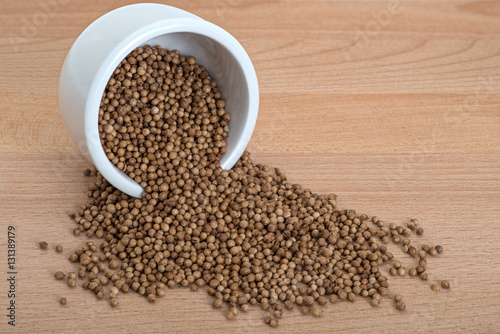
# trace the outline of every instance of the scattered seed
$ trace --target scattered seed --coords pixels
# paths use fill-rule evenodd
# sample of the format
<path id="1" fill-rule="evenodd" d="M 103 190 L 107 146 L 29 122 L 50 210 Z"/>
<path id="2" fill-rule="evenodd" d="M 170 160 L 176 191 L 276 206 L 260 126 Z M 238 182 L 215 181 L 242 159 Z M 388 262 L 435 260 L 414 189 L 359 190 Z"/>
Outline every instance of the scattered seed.
<path id="1" fill-rule="evenodd" d="M 58 280 L 60 280 L 64 279 L 65 275 L 66 276 L 63 272 L 59 271 L 58 271 L 54 273 L 54 277 Z"/>
<path id="2" fill-rule="evenodd" d="M 235 314 L 232 310 L 228 310 L 225 315 L 227 319 L 231 320 L 234 319 L 235 315 Z"/>
<path id="3" fill-rule="evenodd" d="M 320 317 L 322 315 L 323 311 L 324 310 L 320 307 L 315 305 L 311 309 L 311 313 L 316 317 Z"/>
<path id="4" fill-rule="evenodd" d="M 67 283 L 69 287 L 75 287 L 77 282 L 76 279 L 77 278 L 69 278 L 68 281 L 68 283 Z"/>
<path id="5" fill-rule="evenodd" d="M 214 299 L 212 303 L 212 306 L 215 308 L 221 308 L 223 304 L 223 301 L 220 299 Z"/>
<path id="6" fill-rule="evenodd" d="M 42 250 L 46 250 L 48 247 L 48 243 L 44 241 L 43 241 L 39 243 L 39 245 Z"/>
<path id="7" fill-rule="evenodd" d="M 212 306 L 218 308 L 228 305 L 227 318 L 232 319 L 240 312 L 255 304 L 273 315 L 263 320 L 275 328 L 284 311 L 299 305 L 301 313 L 320 316 L 327 301 L 354 300 L 358 296 L 371 298 L 370 304 L 376 307 L 388 292 L 389 283 L 379 267 L 394 257 L 385 244 L 393 241 L 414 258 L 418 253 L 409 238 L 414 229 L 418 236 L 424 232 L 415 218 L 404 227 L 394 223 L 388 224 L 376 217 L 370 218 L 353 210 L 336 210 L 336 194 L 319 195 L 300 185 L 289 182 L 281 169 L 256 164 L 246 151 L 231 170 L 221 170 L 220 161 L 226 151 L 230 117 L 216 83 L 204 67 L 196 63 L 196 58 L 183 56 L 176 50 L 170 51 L 158 47 L 144 46 L 135 50 L 122 61 L 111 77 L 101 100 L 99 112 L 99 134 L 105 154 L 113 164 L 144 188 L 142 199 L 132 198 L 115 189 L 94 169 L 84 171 L 85 175 L 96 174 L 96 180 L 88 188 L 88 201 L 71 216 L 79 226 L 72 233 L 101 239 L 99 244 L 90 241 L 70 255 L 70 261 L 81 264 L 77 277 L 89 279 L 82 285 L 103 299 L 104 286 L 112 285 L 109 295 L 111 305 L 116 307 L 118 292 L 135 291 L 152 302 L 165 294 L 165 289 L 180 286 L 195 290 L 204 286 L 213 299 Z M 418 252 L 419 267 L 409 269 L 409 274 L 427 278 L 425 256 Z M 389 275 L 406 275 L 406 269 L 395 259 Z M 395 301 L 399 310 L 406 308 L 400 299 Z"/>
<path id="8" fill-rule="evenodd" d="M 61 297 L 59 301 L 61 305 L 65 305 L 67 303 L 67 299 L 65 297 Z"/>
<path id="9" fill-rule="evenodd" d="M 440 284 L 442 288 L 447 289 L 451 288 L 450 287 L 450 285 L 449 281 L 445 280 L 442 280 Z"/>

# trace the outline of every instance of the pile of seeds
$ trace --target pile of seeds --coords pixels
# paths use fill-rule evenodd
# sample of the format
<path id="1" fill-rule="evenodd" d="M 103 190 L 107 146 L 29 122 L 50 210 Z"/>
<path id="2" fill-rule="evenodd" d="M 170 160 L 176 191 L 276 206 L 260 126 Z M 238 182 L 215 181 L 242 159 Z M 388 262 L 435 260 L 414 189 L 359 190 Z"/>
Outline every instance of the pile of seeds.
<path id="1" fill-rule="evenodd" d="M 135 50 L 121 62 L 109 82 L 103 97 L 99 113 L 99 126 L 102 144 L 109 159 L 144 188 L 143 199 L 133 198 L 115 189 L 97 171 L 85 170 L 84 175 L 97 175 L 96 181 L 89 186 L 89 201 L 71 215 L 79 225 L 73 233 L 104 239 L 99 244 L 89 241 L 70 256 L 70 261 L 79 263 L 78 278 L 85 279 L 83 286 L 116 307 L 119 293 L 136 292 L 153 302 L 165 294 L 165 288 L 180 286 L 196 290 L 202 287 L 212 296 L 214 308 L 226 307 L 226 318 L 231 319 L 255 304 L 270 314 L 263 319 L 270 326 L 276 326 L 284 311 L 299 308 L 301 313 L 322 316 L 322 305 L 344 300 L 352 301 L 358 296 L 370 298 L 371 305 L 377 306 L 384 296 L 389 295 L 388 279 L 382 272 L 381 265 L 392 262 L 391 275 L 416 276 L 427 281 L 427 257 L 443 252 L 441 246 L 415 248 L 409 238 L 413 234 L 421 235 L 423 231 L 417 220 L 411 220 L 407 226 L 399 226 L 350 210 L 336 210 L 336 195 L 319 195 L 306 188 L 289 182 L 281 170 L 254 163 L 246 151 L 231 171 L 221 170 L 219 161 L 226 151 L 229 115 L 217 86 L 204 67 L 197 64 L 196 59 L 157 47 L 146 46 Z M 389 241 L 400 246 L 416 263 L 407 270 L 387 249 Z M 405 306 L 400 295 L 395 295 L 395 308 L 404 310 Z M 76 277 L 73 273 L 70 287 L 75 285 Z M 440 286 L 448 288 L 450 283 L 443 281 Z M 64 279 L 64 274 L 56 273 L 58 279 Z"/>

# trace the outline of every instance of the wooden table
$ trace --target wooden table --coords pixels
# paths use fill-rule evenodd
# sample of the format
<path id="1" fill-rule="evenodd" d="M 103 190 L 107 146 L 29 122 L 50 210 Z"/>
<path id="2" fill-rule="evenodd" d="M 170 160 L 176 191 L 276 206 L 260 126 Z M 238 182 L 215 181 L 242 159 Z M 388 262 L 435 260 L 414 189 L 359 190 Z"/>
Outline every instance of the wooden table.
<path id="1" fill-rule="evenodd" d="M 500 333 L 500 2 L 430 2 L 236 1 L 172 1 L 168 3 L 192 12 L 228 30 L 244 45 L 255 65 L 261 89 L 261 103 L 258 123 L 249 147 L 256 161 L 282 167 L 292 181 L 301 183 L 318 192 L 337 192 L 339 208 L 349 208 L 401 224 L 418 217 L 426 232 L 416 243 L 442 244 L 445 250 L 441 256 L 429 260 L 429 282 L 407 277 L 390 278 L 390 292 L 403 294 L 408 310 L 398 313 L 388 298 L 376 309 L 364 299 L 327 306 L 321 319 L 300 315 L 297 310 L 286 314 L 275 331 L 263 323 L 263 313 L 256 308 L 228 322 L 221 311 L 212 309 L 207 293 L 173 289 L 153 305 L 131 293 L 122 297 L 116 310 L 79 287 L 72 289 L 52 278 L 55 270 L 75 270 L 66 257 L 86 239 L 71 235 L 75 224 L 67 215 L 85 201 L 89 180 L 80 172 L 89 165 L 71 141 L 59 114 L 57 95 L 59 71 L 68 50 L 82 30 L 101 15 L 130 1 L 62 0 L 11 1 L 1 0 L 0 38 L 0 333 L 138 333 L 333 332 L 450 332 Z M 16 254 L 16 328 L 8 326 L 7 226 L 15 226 Z M 445 278 L 452 282 L 450 291 L 432 292 L 429 284 Z M 37 243 L 44 240 L 50 243 L 50 250 L 41 252 Z M 62 255 L 53 250 L 58 242 L 65 246 Z M 58 305 L 60 296 L 67 296 L 67 306 Z"/>

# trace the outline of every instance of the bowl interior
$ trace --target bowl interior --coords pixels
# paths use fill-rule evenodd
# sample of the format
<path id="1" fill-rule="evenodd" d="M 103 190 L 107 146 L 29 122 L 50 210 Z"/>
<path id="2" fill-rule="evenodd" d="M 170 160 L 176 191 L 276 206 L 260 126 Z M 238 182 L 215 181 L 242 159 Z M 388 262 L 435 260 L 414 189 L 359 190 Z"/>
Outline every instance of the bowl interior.
<path id="1" fill-rule="evenodd" d="M 241 146 L 246 146 L 246 142 L 242 142 L 249 115 L 249 90 L 246 77 L 244 72 L 234 55 L 230 52 L 220 43 L 206 36 L 189 32 L 180 32 L 176 33 L 170 33 L 158 36 L 146 41 L 143 45 L 148 44 L 152 46 L 158 45 L 170 50 L 176 49 L 180 51 L 181 55 L 196 57 L 197 63 L 205 67 L 208 71 L 211 77 L 216 80 L 218 88 L 226 102 L 226 111 L 230 113 L 231 117 L 229 124 L 229 132 L 227 140 L 227 152 L 221 161 L 221 166 L 225 169 L 231 168 L 239 158 L 242 152 Z"/>

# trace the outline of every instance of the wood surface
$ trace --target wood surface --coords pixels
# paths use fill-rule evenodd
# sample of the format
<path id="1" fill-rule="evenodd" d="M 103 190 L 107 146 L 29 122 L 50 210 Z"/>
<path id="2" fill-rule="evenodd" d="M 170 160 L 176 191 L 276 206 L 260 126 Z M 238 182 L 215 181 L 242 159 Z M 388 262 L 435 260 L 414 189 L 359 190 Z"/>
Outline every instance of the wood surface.
<path id="1" fill-rule="evenodd" d="M 248 148 L 256 161 L 283 168 L 289 178 L 318 192 L 335 192 L 339 195 L 338 206 L 377 216 L 388 222 L 404 223 L 417 217 L 425 230 L 423 237 L 414 237 L 416 243 L 442 244 L 445 252 L 440 256 L 429 260 L 429 282 L 407 277 L 390 278 L 390 294 L 402 293 L 408 309 L 399 313 L 388 298 L 375 309 L 363 298 L 327 306 L 321 319 L 300 315 L 298 311 L 286 312 L 277 330 L 263 324 L 263 313 L 255 308 L 231 321 L 225 319 L 222 311 L 212 309 L 210 298 L 204 291 L 193 292 L 180 288 L 172 289 L 153 305 L 133 293 L 122 296 L 116 310 L 80 287 L 72 289 L 54 279 L 53 272 L 76 270 L 66 257 L 86 239 L 71 235 L 75 224 L 67 215 L 86 200 L 86 188 L 91 180 L 80 172 L 89 165 L 70 139 L 59 114 L 57 95 L 59 74 L 66 52 L 85 27 L 105 13 L 131 1 L 61 0 L 43 16 L 48 0 L 0 1 L 0 333 L 296 333 L 365 332 L 382 333 L 500 333 L 500 1 L 433 2 L 420 1 L 396 3 L 397 13 L 387 15 L 394 1 L 346 2 L 324 1 L 168 1 L 172 5 L 194 13 L 228 30 L 243 44 L 255 64 L 261 91 L 259 120 Z M 7 326 L 7 228 L 15 225 L 17 245 L 17 327 Z M 449 291 L 431 292 L 430 284 L 446 278 L 452 283 Z M 42 252 L 37 246 L 42 239 L 50 243 L 50 249 Z M 53 250 L 58 242 L 65 246 L 62 255 Z M 69 300 L 64 307 L 57 303 L 62 295 Z M 390 246 L 409 266 L 409 259 Z"/>

